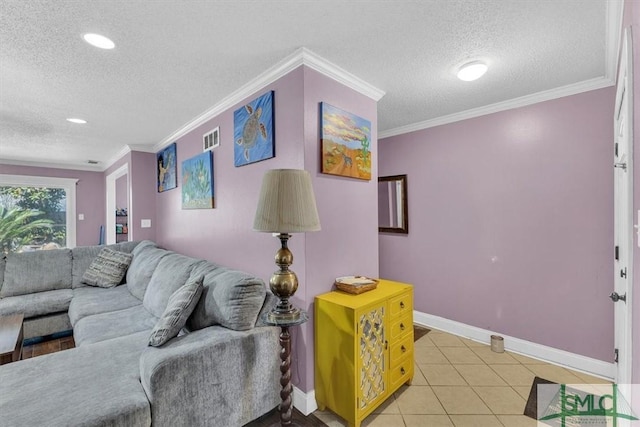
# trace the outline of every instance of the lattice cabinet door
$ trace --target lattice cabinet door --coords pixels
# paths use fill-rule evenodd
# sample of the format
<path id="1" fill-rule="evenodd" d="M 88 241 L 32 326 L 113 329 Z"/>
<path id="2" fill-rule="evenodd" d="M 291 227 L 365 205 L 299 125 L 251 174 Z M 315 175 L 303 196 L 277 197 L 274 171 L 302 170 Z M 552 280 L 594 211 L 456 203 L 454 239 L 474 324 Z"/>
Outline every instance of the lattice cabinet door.
<path id="1" fill-rule="evenodd" d="M 358 320 L 357 329 L 358 333 L 357 342 L 359 343 L 357 363 L 358 385 L 358 398 L 357 403 L 359 413 L 367 413 L 370 407 L 374 407 L 387 396 L 388 382 L 388 359 L 386 335 L 386 317 L 387 307 L 386 303 L 370 308 L 358 313 Z"/>
<path id="2" fill-rule="evenodd" d="M 412 285 L 384 280 L 380 280 L 376 289 L 357 295 L 334 291 L 315 297 L 314 319 L 315 329 L 314 339 L 315 347 L 315 396 L 320 410 L 329 409 L 347 421 L 349 427 L 359 427 L 362 421 L 403 384 L 410 382 L 413 376 L 413 350 Z"/>

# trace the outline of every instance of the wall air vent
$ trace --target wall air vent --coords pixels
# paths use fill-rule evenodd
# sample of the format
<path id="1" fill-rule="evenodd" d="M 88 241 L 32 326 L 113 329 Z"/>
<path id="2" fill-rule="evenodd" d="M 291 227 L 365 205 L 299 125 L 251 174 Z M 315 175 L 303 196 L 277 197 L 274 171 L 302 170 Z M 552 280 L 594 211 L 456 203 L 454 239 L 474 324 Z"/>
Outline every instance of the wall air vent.
<path id="1" fill-rule="evenodd" d="M 203 151 L 211 150 L 219 146 L 220 142 L 219 127 L 216 128 L 208 132 L 203 135 Z"/>

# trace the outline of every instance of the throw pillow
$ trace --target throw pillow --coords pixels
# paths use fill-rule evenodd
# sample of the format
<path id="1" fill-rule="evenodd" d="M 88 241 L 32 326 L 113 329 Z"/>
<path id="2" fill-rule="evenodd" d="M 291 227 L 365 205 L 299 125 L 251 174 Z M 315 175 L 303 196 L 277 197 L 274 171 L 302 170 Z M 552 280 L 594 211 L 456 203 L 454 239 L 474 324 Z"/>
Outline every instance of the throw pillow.
<path id="1" fill-rule="evenodd" d="M 106 288 L 117 286 L 122 280 L 132 260 L 132 255 L 128 253 L 116 251 L 108 248 L 103 248 L 98 255 L 92 262 L 82 277 L 82 282 L 88 285 Z"/>
<path id="2" fill-rule="evenodd" d="M 149 339 L 149 346 L 160 346 L 176 336 L 185 325 L 189 316 L 193 311 L 202 293 L 204 276 L 191 277 L 185 284 L 174 292 L 170 297 L 166 307 L 161 317 L 156 324 Z"/>

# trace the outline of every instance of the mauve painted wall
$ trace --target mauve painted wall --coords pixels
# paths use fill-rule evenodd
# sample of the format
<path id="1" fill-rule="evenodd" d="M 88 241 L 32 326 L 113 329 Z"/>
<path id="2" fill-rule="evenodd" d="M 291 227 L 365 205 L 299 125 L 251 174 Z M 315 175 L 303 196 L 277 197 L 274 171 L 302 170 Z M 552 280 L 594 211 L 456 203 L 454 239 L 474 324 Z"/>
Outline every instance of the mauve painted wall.
<path id="1" fill-rule="evenodd" d="M 129 238 L 136 241 L 147 240 L 155 241 L 157 232 L 156 195 L 157 188 L 156 153 L 150 153 L 133 151 L 131 153 L 129 168 L 131 199 L 131 205 L 129 208 L 131 212 Z M 141 228 L 141 222 L 144 218 L 151 220 L 151 228 Z"/>
<path id="2" fill-rule="evenodd" d="M 251 231 L 263 175 L 268 169 L 283 168 L 303 168 L 302 133 L 302 71 L 297 69 L 244 101 L 227 110 L 181 138 L 177 142 L 178 177 L 179 183 L 176 189 L 157 194 L 157 242 L 162 246 L 180 253 L 209 260 L 222 265 L 247 271 L 267 280 L 277 268 L 273 258 L 280 242 L 269 234 Z M 241 167 L 234 167 L 233 112 L 269 90 L 274 90 L 275 130 L 275 143 L 276 157 Z M 220 146 L 213 150 L 214 160 L 214 189 L 215 209 L 185 210 L 181 209 L 181 162 L 202 152 L 202 135 L 216 127 L 220 127 Z M 304 235 L 295 235 L 290 242 L 295 257 L 293 269 L 300 275 L 304 275 Z"/>
<path id="3" fill-rule="evenodd" d="M 615 89 L 611 87 L 380 140 L 380 175 L 408 174 L 410 234 L 406 235 L 380 234 L 380 271 L 382 276 L 415 284 L 415 310 L 609 362 L 613 347 L 613 305 L 606 297 L 613 287 L 613 228 L 612 119 Z"/>
<path id="4" fill-rule="evenodd" d="M 276 268 L 273 259 L 280 242 L 269 234 L 251 231 L 263 174 L 268 170 L 278 168 L 302 168 L 311 172 L 322 226 L 321 232 L 294 235 L 290 241 L 290 247 L 294 255 L 292 269 L 299 277 L 300 285 L 292 301 L 312 313 L 314 296 L 331 290 L 336 275 L 363 274 L 378 276 L 376 170 L 370 182 L 323 175 L 319 171 L 319 101 L 325 101 L 372 120 L 372 150 L 375 160 L 377 119 L 375 102 L 305 67 L 300 67 L 176 141 L 180 176 L 180 162 L 202 152 L 202 134 L 220 125 L 221 145 L 214 150 L 214 171 L 215 209 L 182 210 L 180 187 L 157 195 L 157 242 L 162 246 L 175 251 L 255 274 L 267 283 Z M 275 90 L 276 158 L 237 168 L 233 166 L 233 112 L 269 90 Z M 303 391 L 313 390 L 313 319 L 306 324 L 293 330 L 292 382 Z"/>
<path id="5" fill-rule="evenodd" d="M 634 153 L 634 224 L 638 221 L 638 210 L 640 210 L 640 6 L 634 1 L 626 0 L 624 5 L 623 28 L 632 27 L 633 71 L 634 91 L 634 117 L 633 121 L 634 135 L 633 147 Z M 633 271 L 634 276 L 632 310 L 632 382 L 640 385 L 640 250 L 638 243 L 637 233 L 634 233 L 634 252 Z M 632 405 L 636 416 L 640 413 L 640 396 L 634 396 Z"/>
<path id="6" fill-rule="evenodd" d="M 116 209 L 128 208 L 128 176 L 124 175 L 116 180 Z"/>
<path id="7" fill-rule="evenodd" d="M 377 167 L 377 102 L 309 68 L 304 68 L 304 123 L 305 167 L 312 176 L 322 231 L 306 234 L 305 248 L 306 266 L 305 289 L 306 308 L 312 315 L 314 296 L 331 291 L 336 277 L 348 275 L 363 275 L 378 278 Z M 370 181 L 359 180 L 320 173 L 320 115 L 319 108 L 320 102 L 325 102 L 371 121 L 371 132 L 372 176 Z M 310 321 L 301 326 L 302 334 L 298 339 L 296 349 L 299 354 L 306 353 L 306 361 L 300 360 L 301 371 L 306 373 L 306 380 L 302 378 L 298 387 L 306 392 L 314 389 L 314 328 L 313 315 Z"/>
<path id="8" fill-rule="evenodd" d="M 156 241 L 156 230 L 158 225 L 156 223 L 156 154 L 133 151 L 126 154 L 107 168 L 104 173 L 105 178 L 123 165 L 128 163 L 128 172 L 131 206 L 128 206 L 129 222 L 129 240 L 134 241 L 149 240 Z M 141 219 L 151 219 L 151 228 L 141 228 Z"/>
<path id="9" fill-rule="evenodd" d="M 303 117 L 303 69 L 298 68 L 197 128 L 177 141 L 178 175 L 181 179 L 181 162 L 202 152 L 202 135 L 219 125 L 221 145 L 214 150 L 214 185 L 215 209 L 181 210 L 181 182 L 176 189 L 157 194 L 157 242 L 163 247 L 191 256 L 206 259 L 221 265 L 249 272 L 263 279 L 267 285 L 270 277 L 277 268 L 274 262 L 274 256 L 280 244 L 279 240 L 266 233 L 252 231 L 254 217 L 263 175 L 267 170 L 281 168 L 304 169 Z M 234 167 L 234 111 L 270 90 L 274 90 L 275 134 L 275 158 L 239 167 Z M 295 234 L 288 243 L 294 255 L 292 269 L 298 275 L 300 283 L 298 290 L 292 301 L 297 307 L 306 307 L 306 275 L 305 234 Z M 292 358 L 292 382 L 299 387 L 304 385 L 306 365 L 297 362 L 306 360 L 304 347 L 300 349 L 298 343 L 299 329 L 292 328 L 293 353 Z"/>
<path id="10" fill-rule="evenodd" d="M 49 168 L 8 165 L 0 164 L 0 174 L 23 175 L 62 178 L 74 178 L 79 180 L 76 187 L 76 246 L 95 245 L 99 243 L 100 226 L 105 224 L 105 185 L 103 173 L 99 172 Z M 85 220 L 77 220 L 77 214 L 84 214 Z"/>

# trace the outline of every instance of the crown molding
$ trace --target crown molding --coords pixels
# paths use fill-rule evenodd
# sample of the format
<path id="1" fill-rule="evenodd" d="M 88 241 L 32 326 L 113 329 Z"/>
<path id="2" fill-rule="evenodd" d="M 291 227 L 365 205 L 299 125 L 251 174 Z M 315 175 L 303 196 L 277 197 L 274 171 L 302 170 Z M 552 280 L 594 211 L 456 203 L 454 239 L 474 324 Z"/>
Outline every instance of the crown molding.
<path id="1" fill-rule="evenodd" d="M 301 48 L 303 63 L 306 66 L 354 90 L 372 99 L 377 102 L 385 95 L 385 91 L 379 89 L 347 71 L 337 65 L 332 63 L 306 48 Z"/>
<path id="2" fill-rule="evenodd" d="M 118 152 L 112 156 L 105 162 L 105 166 L 102 171 L 106 170 L 123 157 L 127 154 L 132 151 L 129 145 L 124 145 Z"/>
<path id="3" fill-rule="evenodd" d="M 386 93 L 352 74 L 307 49 L 302 47 L 276 64 L 223 99 L 215 105 L 185 124 L 174 132 L 153 146 L 154 153 L 159 151 L 171 143 L 262 89 L 299 67 L 304 65 L 368 97 L 377 101 Z"/>
<path id="4" fill-rule="evenodd" d="M 606 42 L 605 53 L 606 57 L 605 68 L 605 78 L 609 79 L 615 83 L 617 75 L 618 62 L 620 49 L 623 19 L 624 5 L 624 0 L 607 0 L 606 17 Z"/>
<path id="5" fill-rule="evenodd" d="M 151 153 L 155 153 L 158 151 L 154 149 L 154 145 L 153 145 L 130 144 L 126 146 L 129 148 L 129 151 L 133 151 Z"/>
<path id="6" fill-rule="evenodd" d="M 127 154 L 133 151 L 152 153 L 154 153 L 158 150 L 155 150 L 155 146 L 145 145 L 125 145 L 124 147 L 111 157 L 104 164 L 106 165 L 100 170 L 104 171 L 106 170 L 123 157 Z"/>
<path id="7" fill-rule="evenodd" d="M 65 163 L 58 163 L 44 162 L 22 159 L 0 159 L 0 164 L 30 167 L 47 168 L 58 169 L 77 170 L 95 172 L 101 172 L 105 170 L 101 165 L 75 164 Z"/>
<path id="8" fill-rule="evenodd" d="M 604 77 L 600 77 L 581 82 L 529 95 L 468 110 L 432 119 L 379 132 L 378 139 L 386 138 L 447 124 L 478 117 L 499 112 L 522 107 L 546 101 L 560 98 L 606 87 L 613 86 L 615 83 L 612 79 Z"/>
<path id="9" fill-rule="evenodd" d="M 605 76 L 541 92 L 456 113 L 379 132 L 378 139 L 386 138 L 438 126 L 529 105 L 615 85 L 617 72 L 621 33 L 622 29 L 624 0 L 609 0 L 606 7 L 606 25 Z"/>

